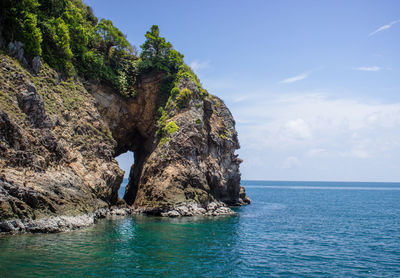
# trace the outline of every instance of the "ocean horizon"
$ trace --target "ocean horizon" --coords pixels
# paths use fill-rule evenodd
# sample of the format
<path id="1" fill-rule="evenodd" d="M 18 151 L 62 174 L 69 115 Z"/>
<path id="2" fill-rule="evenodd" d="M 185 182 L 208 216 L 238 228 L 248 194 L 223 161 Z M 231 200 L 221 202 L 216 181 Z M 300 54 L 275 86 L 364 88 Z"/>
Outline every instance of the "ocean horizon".
<path id="1" fill-rule="evenodd" d="M 255 188 L 259 186 L 267 188 L 280 188 L 303 189 L 332 189 L 341 190 L 339 189 L 348 190 L 400 190 L 400 182 L 394 182 L 360 181 L 295 181 L 273 180 L 242 180 L 240 184 L 246 188 Z M 123 198 L 126 186 L 129 180 L 128 178 L 124 178 L 119 191 L 119 197 Z"/>

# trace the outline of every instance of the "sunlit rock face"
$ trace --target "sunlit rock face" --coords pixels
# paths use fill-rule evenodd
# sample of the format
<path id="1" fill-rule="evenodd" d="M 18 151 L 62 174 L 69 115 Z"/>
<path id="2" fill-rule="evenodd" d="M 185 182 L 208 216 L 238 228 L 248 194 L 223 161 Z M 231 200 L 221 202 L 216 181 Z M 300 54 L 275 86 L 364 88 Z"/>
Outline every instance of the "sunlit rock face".
<path id="1" fill-rule="evenodd" d="M 24 70 L 15 60 L 1 54 L 0 74 L 0 221 L 15 219 L 39 219 L 44 217 L 61 215 L 74 216 L 93 212 L 104 207 L 127 204 L 138 211 L 169 216 L 168 212 L 180 207 L 179 215 L 185 215 L 185 206 L 199 212 L 211 212 L 206 207 L 212 207 L 212 211 L 228 211 L 221 208 L 227 205 L 240 205 L 250 202 L 240 185 L 239 165 L 241 161 L 234 152 L 239 146 L 234 119 L 225 104 L 217 97 L 202 93 L 196 84 L 186 79 L 179 80 L 179 90 L 188 89 L 192 95 L 184 105 L 175 106 L 169 109 L 165 125 L 174 127 L 165 134 L 160 131 L 158 108 L 164 107 L 167 99 L 160 94 L 163 78 L 162 74 L 153 73 L 142 77 L 135 87 L 136 97 L 124 98 L 105 85 L 76 81 L 63 81 L 56 72 L 44 65 L 36 76 Z M 131 169 L 124 200 L 118 199 L 118 190 L 124 175 L 114 158 L 125 151 L 134 151 L 135 163 Z"/>
<path id="2" fill-rule="evenodd" d="M 208 203 L 220 201 L 228 205 L 238 205 L 248 203 L 249 199 L 245 195 L 240 196 L 240 175 L 239 166 L 241 161 L 234 152 L 240 147 L 235 128 L 235 122 L 230 112 L 220 98 L 210 95 L 204 96 L 194 82 L 182 79 L 178 85 L 181 90 L 187 87 L 192 93 L 191 98 L 184 107 L 169 110 L 167 124 L 172 122 L 176 124 L 177 130 L 165 138 L 160 138 L 156 136 L 158 116 L 155 112 L 159 106 L 164 104 L 159 98 L 159 92 L 162 80 L 162 75 L 150 75 L 143 79 L 137 89 L 137 95 L 135 99 L 127 100 L 109 92 L 100 86 L 91 88 L 91 92 L 95 97 L 97 107 L 110 128 L 114 138 L 117 142 L 116 155 L 131 150 L 135 155 L 135 163 L 131 168 L 129 181 L 124 198 L 127 203 L 144 212 L 158 214 L 172 209 L 183 204 L 197 203 L 206 207 Z"/>

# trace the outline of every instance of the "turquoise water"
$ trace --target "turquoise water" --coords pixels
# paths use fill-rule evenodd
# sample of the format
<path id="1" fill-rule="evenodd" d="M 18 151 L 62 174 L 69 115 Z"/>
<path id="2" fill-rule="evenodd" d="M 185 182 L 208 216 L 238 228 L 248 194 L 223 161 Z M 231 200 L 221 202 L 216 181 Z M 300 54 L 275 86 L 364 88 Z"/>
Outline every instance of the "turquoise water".
<path id="1" fill-rule="evenodd" d="M 152 217 L 136 217 L 117 220 L 105 220 L 92 227 L 82 230 L 57 234 L 10 236 L 0 238 L 0 277 L 7 277 L 289 277 L 400 277 L 400 183 L 341 183 L 244 181 L 248 195 L 254 200 L 251 205 L 237 209 L 238 215 L 234 217 L 165 219 Z"/>

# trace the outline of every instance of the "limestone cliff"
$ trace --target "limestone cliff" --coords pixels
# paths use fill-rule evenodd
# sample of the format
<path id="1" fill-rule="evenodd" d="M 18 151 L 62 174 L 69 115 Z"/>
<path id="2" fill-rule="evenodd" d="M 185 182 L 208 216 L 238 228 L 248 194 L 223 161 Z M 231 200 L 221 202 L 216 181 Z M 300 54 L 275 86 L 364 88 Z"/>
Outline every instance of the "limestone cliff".
<path id="1" fill-rule="evenodd" d="M 37 75 L 26 70 L 15 60 L 4 54 L 0 54 L 0 231 L 28 229 L 27 223 L 49 217 L 64 216 L 75 216 L 94 213 L 102 208 L 125 204 L 139 212 L 168 216 L 228 213 L 227 205 L 240 205 L 250 202 L 240 185 L 239 165 L 241 161 L 234 152 L 239 146 L 234 120 L 230 112 L 220 99 L 207 93 L 192 79 L 185 77 L 180 78 L 177 83 L 177 93 L 166 100 L 160 93 L 164 74 L 153 72 L 142 76 L 135 86 L 135 96 L 127 98 L 115 93 L 111 87 L 100 83 L 96 84 L 80 80 L 64 80 L 53 70 L 45 64 Z M 130 172 L 129 184 L 123 200 L 118 199 L 118 190 L 124 174 L 114 158 L 129 150 L 134 152 L 135 162 Z"/>

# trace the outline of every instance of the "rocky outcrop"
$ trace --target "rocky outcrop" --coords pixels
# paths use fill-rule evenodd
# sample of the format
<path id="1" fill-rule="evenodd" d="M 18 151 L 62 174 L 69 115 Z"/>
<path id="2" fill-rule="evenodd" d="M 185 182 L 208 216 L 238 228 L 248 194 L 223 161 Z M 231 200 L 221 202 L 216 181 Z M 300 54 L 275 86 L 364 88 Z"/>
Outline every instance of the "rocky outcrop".
<path id="1" fill-rule="evenodd" d="M 191 93 L 191 99 L 182 107 L 178 107 L 174 98 L 170 99 L 171 104 L 166 106 L 168 118 L 165 124 L 174 123 L 178 129 L 172 134 L 164 134 L 164 138 L 157 138 L 157 116 L 154 112 L 160 104 L 158 95 L 163 75 L 150 75 L 142 80 L 137 90 L 137 98 L 129 100 L 107 92 L 107 88 L 100 86 L 91 86 L 90 90 L 96 99 L 96 105 L 106 121 L 118 143 L 117 153 L 122 153 L 128 150 L 134 151 L 135 157 L 135 162 L 130 172 L 130 179 L 124 198 L 127 203 L 136 209 L 149 214 L 163 215 L 177 207 L 193 202 L 205 209 L 205 214 L 209 212 L 207 208 L 208 204 L 214 202 L 227 205 L 240 205 L 249 203 L 248 197 L 240 196 L 240 175 L 239 166 L 241 161 L 234 152 L 239 146 L 234 118 L 221 99 L 202 92 L 200 87 L 194 81 L 187 79 L 181 79 L 178 86 L 179 90 L 189 89 Z"/>
<path id="2" fill-rule="evenodd" d="M 122 208 L 113 207 L 109 208 L 98 209 L 95 213 L 86 214 L 74 216 L 63 216 L 45 217 L 37 220 L 27 219 L 21 219 L 7 220 L 0 222 L 0 230 L 2 233 L 13 234 L 28 232 L 33 233 L 54 233 L 74 230 L 89 226 L 95 223 L 98 219 L 107 218 L 115 218 L 127 216 L 132 214 L 132 210 L 129 208 Z"/>
<path id="3" fill-rule="evenodd" d="M 250 202 L 240 185 L 239 158 L 234 154 L 239 145 L 233 117 L 222 100 L 205 92 L 195 81 L 185 77 L 177 82 L 177 92 L 190 92 L 183 103 L 180 94 L 167 98 L 160 93 L 165 77 L 160 73 L 149 73 L 137 82 L 134 97 L 128 98 L 118 95 L 109 86 L 76 80 L 61 80 L 57 73 L 44 64 L 36 76 L 27 71 L 15 60 L 5 55 L 0 55 L 0 231 L 53 231 L 78 228 L 85 218 L 90 225 L 101 211 L 112 206 L 128 205 L 134 212 L 173 217 L 180 216 L 233 214 L 228 206 L 246 204 Z M 127 151 L 134 151 L 135 162 L 131 169 L 128 185 L 123 200 L 118 198 L 118 190 L 124 175 L 114 158 Z M 48 228 L 43 228 L 43 223 L 50 223 Z M 160 116 L 160 107 L 165 107 Z"/>
<path id="4" fill-rule="evenodd" d="M 215 97 L 209 96 L 205 98 L 200 96 L 200 91 L 194 83 L 187 83 L 183 81 L 180 85 L 180 89 L 187 88 L 192 91 L 192 98 L 185 108 L 170 112 L 171 118 L 167 120 L 167 124 L 173 122 L 179 128 L 166 139 L 154 145 L 152 150 L 147 156 L 142 166 L 142 170 L 139 179 L 135 176 L 130 179 L 137 182 L 130 182 L 127 189 L 127 195 L 125 199 L 136 207 L 148 212 L 157 214 L 163 211 L 187 202 L 194 201 L 199 204 L 205 205 L 215 201 L 220 201 L 230 205 L 239 205 L 240 176 L 239 167 L 241 160 L 233 153 L 239 146 L 232 116 L 222 101 Z"/>
<path id="5" fill-rule="evenodd" d="M 118 200 L 117 192 L 123 178 L 123 172 L 114 159 L 115 140 L 112 139 L 111 134 L 94 105 L 94 99 L 78 81 L 58 82 L 58 74 L 48 67 L 37 76 L 33 76 L 12 59 L 1 54 L 0 61 L 0 221 L 16 219 L 38 219 L 54 216 L 75 216 L 92 213 L 98 209 L 116 204 Z"/>

